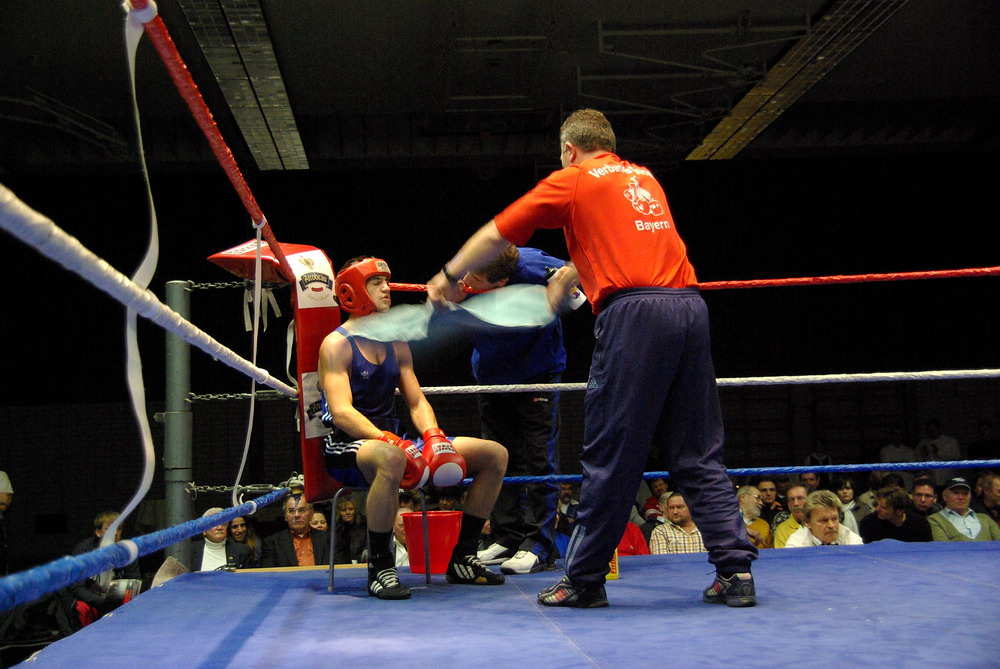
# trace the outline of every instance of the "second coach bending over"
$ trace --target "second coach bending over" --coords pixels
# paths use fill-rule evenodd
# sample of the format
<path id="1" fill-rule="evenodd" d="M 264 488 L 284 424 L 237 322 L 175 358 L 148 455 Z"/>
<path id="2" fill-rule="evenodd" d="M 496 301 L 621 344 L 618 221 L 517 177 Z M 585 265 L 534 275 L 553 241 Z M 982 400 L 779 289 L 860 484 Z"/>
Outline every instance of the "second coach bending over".
<path id="1" fill-rule="evenodd" d="M 505 578 L 482 565 L 476 557 L 479 535 L 499 492 L 507 462 L 507 451 L 497 442 L 467 437 L 448 439 L 437 424 L 436 417 L 417 380 L 409 346 L 404 342 L 381 343 L 349 335 L 350 321 L 327 336 L 321 344 L 318 367 L 323 407 L 323 422 L 334 431 L 325 438 L 328 465 L 334 476 L 346 485 L 369 486 L 367 505 L 369 542 L 368 593 L 381 599 L 406 599 L 411 591 L 398 581 L 391 547 L 392 531 L 398 505 L 398 488 L 415 489 L 430 481 L 439 486 L 457 484 L 468 474 L 474 478 L 464 505 L 460 534 L 445 575 L 450 584 L 501 585 Z M 367 256 L 349 260 L 336 276 L 336 293 L 342 308 L 356 318 L 390 309 L 389 268 L 385 261 Z M 407 405 L 413 425 L 423 434 L 415 443 L 400 436 L 393 395 L 397 387 Z"/>
<path id="2" fill-rule="evenodd" d="M 690 505 L 718 576 L 703 593 L 703 601 L 739 607 L 757 603 L 750 565 L 758 550 L 749 542 L 723 461 L 723 425 L 710 349 L 708 313 L 684 244 L 677 232 L 662 188 L 648 169 L 615 156 L 616 139 L 610 124 L 601 112 L 584 109 L 570 115 L 560 129 L 561 169 L 552 173 L 474 234 L 428 285 L 429 298 L 438 303 L 459 298 L 458 278 L 483 266 L 510 243 L 524 245 L 537 228 L 562 228 L 574 266 L 558 270 L 549 293 L 556 302 L 579 280 L 597 316 L 595 331 L 597 338 L 585 400 L 584 444 L 581 459 L 584 477 L 576 523 L 565 558 L 566 577 L 538 595 L 542 605 L 586 607 L 607 606 L 604 583 L 611 558 L 626 526 L 631 499 L 621 492 L 637 489 L 651 445 L 656 444 L 672 477 Z"/>

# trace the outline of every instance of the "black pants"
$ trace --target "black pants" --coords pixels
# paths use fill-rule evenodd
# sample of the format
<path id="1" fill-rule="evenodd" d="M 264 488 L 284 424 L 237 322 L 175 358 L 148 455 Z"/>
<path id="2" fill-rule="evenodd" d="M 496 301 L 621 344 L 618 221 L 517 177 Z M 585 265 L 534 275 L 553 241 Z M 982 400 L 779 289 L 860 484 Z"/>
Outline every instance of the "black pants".
<path id="1" fill-rule="evenodd" d="M 555 473 L 559 425 L 558 392 L 539 392 L 535 393 L 496 393 L 480 395 L 478 399 L 484 438 L 499 442 L 509 450 L 507 476 L 547 476 Z M 522 485 L 503 485 L 491 516 L 492 529 L 498 543 L 516 550 L 526 550 L 535 553 L 543 562 L 554 558 L 555 546 L 552 535 L 557 505 L 557 486 L 553 483 Z M 537 383 L 559 383 L 559 374 L 553 374 L 531 381 Z"/>

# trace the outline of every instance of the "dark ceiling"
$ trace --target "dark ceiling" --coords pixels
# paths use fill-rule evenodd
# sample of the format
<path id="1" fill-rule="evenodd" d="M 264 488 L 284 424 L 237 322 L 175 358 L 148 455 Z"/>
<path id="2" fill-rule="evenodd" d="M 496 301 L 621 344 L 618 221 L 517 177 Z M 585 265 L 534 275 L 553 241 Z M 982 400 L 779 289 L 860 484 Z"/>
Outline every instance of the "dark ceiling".
<path id="1" fill-rule="evenodd" d="M 417 2 L 374 0 L 358 3 L 306 0 L 160 0 L 160 13 L 244 170 L 326 169 L 530 164 L 546 168 L 556 161 L 556 131 L 566 112 L 585 105 L 605 110 L 615 123 L 623 156 L 660 167 L 696 159 L 996 152 L 1000 135 L 1000 3 L 971 0 L 764 0 L 576 1 L 532 0 Z M 134 171 L 136 165 L 123 36 L 124 13 L 114 0 L 77 0 L 63 3 L 0 2 L 0 175 L 85 171 Z M 159 169 L 209 168 L 214 159 L 147 40 L 140 45 L 138 68 L 139 103 L 148 158 Z"/>

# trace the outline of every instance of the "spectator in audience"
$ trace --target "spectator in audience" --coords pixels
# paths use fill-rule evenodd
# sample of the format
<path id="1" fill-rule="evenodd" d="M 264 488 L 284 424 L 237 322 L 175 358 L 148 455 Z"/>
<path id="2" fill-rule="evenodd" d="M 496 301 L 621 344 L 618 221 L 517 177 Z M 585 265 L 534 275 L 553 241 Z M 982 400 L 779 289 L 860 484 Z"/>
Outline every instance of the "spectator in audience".
<path id="1" fill-rule="evenodd" d="M 968 444 L 967 453 L 968 460 L 983 460 L 1000 458 L 1000 441 L 992 436 L 992 423 L 986 419 L 981 419 L 977 426 L 977 439 Z"/>
<path id="2" fill-rule="evenodd" d="M 397 510 L 393 527 L 392 536 L 393 534 L 392 547 L 396 567 L 409 566 L 408 551 L 406 547 L 406 534 L 403 514 L 409 512 L 401 508 Z"/>
<path id="3" fill-rule="evenodd" d="M 666 513 L 668 522 L 662 524 L 655 528 L 651 534 L 650 549 L 652 554 L 707 552 L 700 533 L 694 522 L 682 495 L 678 491 L 668 494 Z"/>
<path id="4" fill-rule="evenodd" d="M 853 478 L 845 474 L 836 474 L 832 482 L 832 491 L 836 493 L 842 504 L 842 510 L 844 514 L 844 520 L 843 524 L 857 534 L 860 534 L 858 530 L 860 521 L 871 512 L 871 508 L 859 502 L 855 498 Z"/>
<path id="5" fill-rule="evenodd" d="M 461 510 L 461 506 L 464 495 L 464 490 L 456 486 L 438 489 L 438 510 L 449 511 Z"/>
<path id="6" fill-rule="evenodd" d="M 777 496 L 777 489 L 776 484 L 773 478 L 762 477 L 757 480 L 756 485 L 761 497 L 761 510 L 760 517 L 773 527 L 773 521 L 776 514 L 781 511 L 786 511 L 784 506 Z"/>
<path id="7" fill-rule="evenodd" d="M 70 592 L 78 602 L 83 602 L 95 608 L 98 615 L 102 615 L 121 603 L 121 601 L 113 601 L 108 598 L 107 591 L 98 584 L 97 575 L 75 583 L 70 586 Z M 95 517 L 93 525 L 93 535 L 86 538 L 76 544 L 72 550 L 72 555 L 81 555 L 98 548 L 103 537 L 120 514 L 116 511 L 109 510 L 101 512 Z M 138 561 L 134 561 L 123 567 L 114 569 L 111 579 L 142 579 Z M 115 534 L 115 541 L 120 541 L 122 537 L 122 528 L 118 527 Z"/>
<path id="8" fill-rule="evenodd" d="M 876 505 L 876 498 L 877 492 L 883 488 L 891 486 L 896 486 L 905 488 L 905 483 L 903 478 L 900 473 L 894 472 L 872 472 L 869 476 L 870 489 L 859 497 L 859 502 L 863 503 L 870 508 L 874 509 Z M 877 473 L 879 476 L 872 476 Z"/>
<path id="9" fill-rule="evenodd" d="M 304 496 L 289 496 L 283 504 L 284 516 L 288 528 L 263 539 L 260 566 L 266 568 L 323 565 L 329 564 L 329 537 L 327 532 L 312 529 L 309 523 L 314 512 L 312 505 L 305 500 Z"/>
<path id="10" fill-rule="evenodd" d="M 658 526 L 664 523 L 668 522 L 666 513 L 667 503 L 671 493 L 665 492 L 661 495 L 658 506 L 660 514 L 641 524 L 639 527 L 648 545 L 650 543 L 652 531 Z"/>
<path id="11" fill-rule="evenodd" d="M 970 502 L 970 507 L 974 512 L 981 513 L 986 513 L 986 509 L 983 497 L 986 490 L 991 484 L 994 474 L 988 470 L 980 470 L 975 473 L 973 481 L 972 496 Z"/>
<path id="12" fill-rule="evenodd" d="M 890 428 L 889 443 L 880 450 L 880 462 L 885 463 L 902 463 L 915 462 L 917 459 L 914 450 L 904 444 L 904 431 L 902 427 L 895 425 Z M 908 472 L 903 472 L 904 483 L 904 487 L 908 487 L 912 481 L 912 474 Z"/>
<path id="13" fill-rule="evenodd" d="M 892 539 L 904 542 L 924 542 L 933 540 L 930 527 L 925 517 L 912 511 L 912 500 L 900 486 L 889 486 L 878 491 L 876 495 L 876 507 L 873 513 L 862 519 L 860 528 L 865 544 L 886 539 Z"/>
<path id="14" fill-rule="evenodd" d="M 560 483 L 560 494 L 556 520 L 556 531 L 567 536 L 571 535 L 573 531 L 573 524 L 576 518 L 576 510 L 579 503 L 578 498 L 578 486 L 574 483 Z"/>
<path id="15" fill-rule="evenodd" d="M 742 486 L 736 492 L 739 504 L 741 516 L 747 528 L 748 539 L 759 549 L 773 547 L 773 538 L 769 524 L 760 517 L 762 506 L 762 497 L 758 489 L 753 486 Z"/>
<path id="16" fill-rule="evenodd" d="M 812 491 L 821 489 L 822 485 L 820 475 L 814 472 L 806 472 L 799 475 L 799 482 L 808 487 Z"/>
<path id="17" fill-rule="evenodd" d="M 817 546 L 822 545 L 857 545 L 862 543 L 862 539 L 839 522 L 842 514 L 840 501 L 836 494 L 827 490 L 819 490 L 809 494 L 803 507 L 803 519 L 804 525 L 790 536 L 784 546 L 788 548 Z"/>
<path id="18" fill-rule="evenodd" d="M 358 513 L 354 501 L 348 496 L 343 496 L 338 499 L 336 511 L 337 515 L 336 532 L 336 553 L 334 557 L 335 564 L 357 564 L 366 561 L 365 553 L 367 545 L 367 524 L 364 516 Z M 397 511 L 408 512 L 407 508 L 401 507 Z M 401 519 L 397 513 L 397 520 Z"/>
<path id="19" fill-rule="evenodd" d="M 942 495 L 945 505 L 944 509 L 928 517 L 934 541 L 1000 541 L 1000 528 L 994 520 L 985 514 L 977 514 L 968 507 L 971 494 L 971 486 L 965 478 L 956 477 L 949 480 L 944 484 Z"/>
<path id="20" fill-rule="evenodd" d="M 310 522 L 310 527 L 314 529 L 325 531 L 329 531 L 329 524 L 325 515 L 321 512 L 314 510 L 314 514 Z"/>
<path id="21" fill-rule="evenodd" d="M 914 480 L 911 496 L 913 503 L 915 513 L 926 517 L 941 510 L 941 506 L 937 502 L 937 496 L 933 479 L 926 477 L 921 477 Z"/>
<path id="22" fill-rule="evenodd" d="M 664 493 L 668 492 L 669 487 L 666 481 L 662 478 L 655 478 L 647 481 L 647 485 L 651 494 L 645 501 L 642 508 L 641 513 L 643 521 L 654 520 L 662 515 L 659 505 L 660 499 Z"/>
<path id="23" fill-rule="evenodd" d="M 415 494 L 410 491 L 400 489 L 398 499 L 398 506 L 410 512 L 421 512 L 417 505 Z"/>
<path id="24" fill-rule="evenodd" d="M 648 545 L 638 525 L 630 521 L 626 525 L 625 530 L 617 548 L 617 551 L 620 556 L 625 555 L 648 555 L 650 552 Z"/>
<path id="25" fill-rule="evenodd" d="M 942 434 L 940 422 L 937 418 L 931 418 L 925 424 L 925 437 L 917 444 L 916 453 L 918 460 L 928 462 L 961 460 L 961 454 L 959 442 L 949 435 Z M 951 469 L 934 469 L 931 476 L 939 484 L 953 476 L 955 471 Z"/>
<path id="26" fill-rule="evenodd" d="M 254 556 L 253 563 L 255 565 L 259 564 L 261 551 L 261 540 L 253 526 L 250 522 L 247 516 L 236 518 L 230 522 L 228 531 L 230 539 L 235 542 L 247 545 L 251 550 Z"/>
<path id="27" fill-rule="evenodd" d="M 200 571 L 229 570 L 248 568 L 255 566 L 256 562 L 253 551 L 247 545 L 233 541 L 228 538 L 229 521 L 222 521 L 217 525 L 202 532 L 203 540 L 195 541 L 191 547 L 191 571 Z M 223 512 L 222 507 L 213 507 L 203 513 L 202 518 Z"/>
<path id="28" fill-rule="evenodd" d="M 776 499 L 787 509 L 786 498 L 787 500 L 787 491 L 791 484 L 790 476 L 787 474 L 779 474 L 774 476 L 773 480 L 776 486 L 777 492 Z"/>
<path id="29" fill-rule="evenodd" d="M 484 550 L 495 543 L 495 538 L 492 529 L 491 521 L 488 518 L 481 532 L 478 546 L 478 550 Z"/>
<path id="30" fill-rule="evenodd" d="M 804 485 L 797 484 L 788 488 L 787 502 L 790 516 L 776 527 L 774 531 L 774 548 L 783 548 L 789 537 L 801 528 L 804 520 L 804 506 L 811 491 Z"/>
<path id="31" fill-rule="evenodd" d="M 994 475 L 984 491 L 983 499 L 983 503 L 986 510 L 985 513 L 991 517 L 996 522 L 1000 523 L 1000 475 Z"/>
<path id="32" fill-rule="evenodd" d="M 825 441 L 820 438 L 816 438 L 814 444 L 814 450 L 804 459 L 804 466 L 828 466 L 833 464 L 831 456 L 826 453 Z M 830 475 L 824 472 L 818 475 L 818 480 L 815 485 L 805 482 L 815 489 L 829 489 L 830 483 Z"/>

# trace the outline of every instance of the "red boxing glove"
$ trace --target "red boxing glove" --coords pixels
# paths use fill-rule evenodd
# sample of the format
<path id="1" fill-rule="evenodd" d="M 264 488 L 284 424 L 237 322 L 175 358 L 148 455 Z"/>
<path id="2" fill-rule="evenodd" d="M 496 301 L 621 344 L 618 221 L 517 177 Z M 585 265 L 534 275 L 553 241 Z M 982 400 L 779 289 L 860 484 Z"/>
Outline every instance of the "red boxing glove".
<path id="1" fill-rule="evenodd" d="M 427 481 L 430 475 L 430 470 L 427 463 L 413 442 L 402 438 L 388 431 L 383 431 L 380 440 L 398 446 L 403 450 L 407 457 L 406 466 L 399 487 L 406 490 L 413 490 L 422 487 Z"/>
<path id="2" fill-rule="evenodd" d="M 424 432 L 422 437 L 424 442 L 423 455 L 430 468 L 430 477 L 434 486 L 445 487 L 457 485 L 466 477 L 466 464 L 464 458 L 458 454 L 441 429 L 437 428 L 430 428 Z"/>

